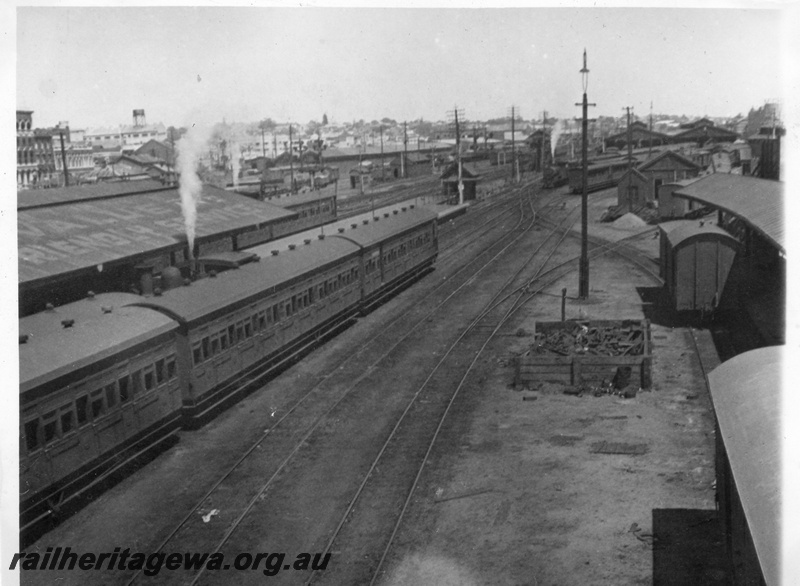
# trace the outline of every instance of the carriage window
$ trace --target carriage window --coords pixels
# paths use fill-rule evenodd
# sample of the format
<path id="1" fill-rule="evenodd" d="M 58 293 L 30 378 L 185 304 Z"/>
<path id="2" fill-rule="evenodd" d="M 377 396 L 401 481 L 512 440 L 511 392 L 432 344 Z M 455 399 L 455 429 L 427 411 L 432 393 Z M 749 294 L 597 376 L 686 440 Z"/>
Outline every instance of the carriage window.
<path id="1" fill-rule="evenodd" d="M 67 434 L 75 428 L 75 416 L 72 405 L 71 403 L 67 405 L 60 408 L 60 413 L 61 427 L 61 431 L 62 435 Z"/>
<path id="2" fill-rule="evenodd" d="M 228 335 L 229 341 L 231 345 L 235 345 L 237 342 L 236 334 L 236 330 L 234 325 L 229 325 L 227 331 L 228 331 Z"/>
<path id="3" fill-rule="evenodd" d="M 44 433 L 44 440 L 45 444 L 50 442 L 57 437 L 57 426 L 56 413 L 57 412 L 53 411 L 43 416 L 44 423 L 43 427 Z"/>
<path id="4" fill-rule="evenodd" d="M 134 396 L 137 394 L 141 393 L 143 389 L 142 384 L 142 372 L 143 371 L 139 370 L 131 374 L 132 382 L 132 392 Z"/>
<path id="5" fill-rule="evenodd" d="M 161 359 L 156 362 L 155 369 L 156 367 L 156 379 L 158 384 L 162 384 L 166 380 L 165 363 L 164 359 Z"/>
<path id="6" fill-rule="evenodd" d="M 199 365 L 202 361 L 202 355 L 200 343 L 196 343 L 193 347 L 193 359 L 194 365 Z"/>
<path id="7" fill-rule="evenodd" d="M 245 337 L 249 338 L 252 337 L 253 333 L 252 328 L 252 318 L 250 318 L 244 321 L 244 331 Z"/>
<path id="8" fill-rule="evenodd" d="M 103 396 L 103 390 L 98 390 L 91 393 L 91 401 L 90 406 L 93 420 L 99 417 L 106 412 L 105 411 Z"/>
<path id="9" fill-rule="evenodd" d="M 176 376 L 176 359 L 174 355 L 172 355 L 167 358 L 166 367 L 167 374 L 167 378 L 171 380 Z"/>
<path id="10" fill-rule="evenodd" d="M 207 359 L 211 357 L 210 348 L 210 341 L 208 336 L 202 339 L 202 341 L 203 359 Z"/>
<path id="11" fill-rule="evenodd" d="M 107 405 L 109 409 L 113 408 L 117 402 L 116 390 L 115 385 L 116 384 L 112 383 L 105 386 L 106 399 Z"/>
<path id="12" fill-rule="evenodd" d="M 223 351 L 227 349 L 229 345 L 229 340 L 228 336 L 227 329 L 225 329 L 219 334 L 220 346 Z"/>
<path id="13" fill-rule="evenodd" d="M 27 451 L 31 452 L 39 448 L 39 440 L 38 436 L 39 426 L 39 418 L 33 419 L 25 423 L 24 430 Z"/>
<path id="14" fill-rule="evenodd" d="M 211 355 L 213 356 L 219 353 L 220 349 L 220 344 L 219 335 L 214 335 L 211 339 Z"/>
<path id="15" fill-rule="evenodd" d="M 298 307 L 298 302 L 297 297 L 295 294 L 291 299 L 291 309 L 293 313 L 297 311 Z"/>
<path id="16" fill-rule="evenodd" d="M 237 339 L 240 341 L 244 340 L 244 331 L 243 322 L 239 321 L 236 325 L 236 329 Z"/>
<path id="17" fill-rule="evenodd" d="M 280 318 L 279 315 L 279 309 L 278 305 L 274 305 L 272 308 L 272 312 L 273 322 L 278 322 Z"/>
<path id="18" fill-rule="evenodd" d="M 77 420 L 78 426 L 81 426 L 87 423 L 88 419 L 88 414 L 87 410 L 88 404 L 88 395 L 83 395 L 78 397 L 75 402 L 76 406 Z"/>
<path id="19" fill-rule="evenodd" d="M 152 390 L 155 386 L 155 375 L 153 366 L 148 366 L 144 371 L 144 386 L 146 391 Z M 113 405 L 109 404 L 109 408 Z"/>
<path id="20" fill-rule="evenodd" d="M 266 329 L 267 323 L 267 315 L 265 311 L 261 311 L 258 313 L 257 320 L 257 329 L 262 330 Z"/>
<path id="21" fill-rule="evenodd" d="M 292 306 L 290 302 L 287 302 L 285 305 L 284 309 L 285 311 L 284 312 L 287 317 L 292 315 Z"/>
<path id="22" fill-rule="evenodd" d="M 130 376 L 126 375 L 118 379 L 118 386 L 119 390 L 120 402 L 123 403 L 129 400 L 130 395 L 129 390 L 129 377 Z"/>

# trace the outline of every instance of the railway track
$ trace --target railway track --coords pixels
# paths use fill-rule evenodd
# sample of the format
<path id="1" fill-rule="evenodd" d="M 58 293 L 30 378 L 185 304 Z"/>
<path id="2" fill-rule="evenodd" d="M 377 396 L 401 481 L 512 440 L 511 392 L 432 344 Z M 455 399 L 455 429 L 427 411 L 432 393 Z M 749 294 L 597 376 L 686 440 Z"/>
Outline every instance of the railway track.
<path id="1" fill-rule="evenodd" d="M 325 573 L 312 574 L 305 584 L 311 584 L 318 575 L 321 582 L 335 584 L 375 583 L 382 573 L 384 563 L 445 421 L 483 352 L 511 315 L 514 304 L 504 310 L 502 306 L 508 289 L 519 290 L 515 283 L 536 263 L 533 275 L 522 279 L 525 284 L 535 280 L 564 241 L 573 224 L 573 209 L 535 248 L 517 269 L 497 289 L 479 313 L 450 345 L 411 398 L 401 416 L 384 442 L 326 545 L 324 552 L 330 552 L 335 547 L 350 554 L 346 569 L 339 565 Z M 374 514 L 375 508 L 380 508 L 380 516 Z M 384 547 L 375 551 L 379 542 Z M 545 246 L 555 239 L 554 245 Z"/>
<path id="2" fill-rule="evenodd" d="M 430 316 L 455 295 L 470 284 L 482 270 L 492 265 L 494 259 L 515 242 L 513 231 L 508 231 L 489 246 L 474 260 L 457 271 L 445 282 L 436 287 L 432 294 L 443 296 L 432 309 L 421 316 L 404 336 L 393 345 L 389 345 L 384 334 L 387 330 L 394 330 L 400 322 L 408 321 L 408 314 L 401 315 L 379 333 L 368 340 L 355 352 L 338 363 L 309 391 L 282 413 L 272 413 L 275 418 L 259 439 L 254 442 L 214 484 L 180 521 L 162 539 L 156 551 L 216 551 L 223 545 L 253 507 L 302 448 L 304 444 L 317 429 L 325 425 L 326 419 L 373 370 L 376 364 L 414 332 L 424 327 Z M 227 511 L 242 511 L 223 534 L 200 522 L 202 515 L 209 511 L 211 507 Z M 391 348 L 359 373 L 345 368 L 350 363 L 362 364 L 374 347 L 385 349 L 388 344 Z M 264 453 L 286 455 L 280 462 L 264 462 Z M 137 583 L 142 576 L 138 573 L 128 577 L 128 584 Z M 307 421 L 313 418 L 315 423 L 305 429 L 299 420 Z M 348 388 L 338 396 L 335 391 L 347 383 Z M 520 226 L 524 218 L 521 212 L 515 230 Z M 460 280 L 454 278 L 463 272 L 470 272 Z M 249 479 L 260 479 L 261 484 L 249 482 Z M 455 281 L 456 289 L 446 294 L 445 289 L 452 289 Z M 303 418 L 292 417 L 301 410 Z M 211 538 L 212 533 L 217 539 L 216 546 Z"/>

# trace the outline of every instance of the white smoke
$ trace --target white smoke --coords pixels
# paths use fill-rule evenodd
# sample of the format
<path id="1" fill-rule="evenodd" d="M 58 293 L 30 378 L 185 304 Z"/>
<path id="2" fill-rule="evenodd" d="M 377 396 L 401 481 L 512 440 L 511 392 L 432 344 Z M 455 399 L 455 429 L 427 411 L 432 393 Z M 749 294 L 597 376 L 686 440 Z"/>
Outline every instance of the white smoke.
<path id="1" fill-rule="evenodd" d="M 202 182 L 197 173 L 197 167 L 201 154 L 206 151 L 211 132 L 210 128 L 204 125 L 192 125 L 187 132 L 177 143 L 177 166 L 180 177 L 179 190 L 189 252 L 192 257 L 196 230 L 197 207 L 201 200 Z"/>
<path id="2" fill-rule="evenodd" d="M 560 136 L 563 132 L 563 125 L 562 120 L 558 119 L 551 132 L 550 144 L 551 146 L 551 154 L 554 161 L 555 159 L 555 150 Z"/>

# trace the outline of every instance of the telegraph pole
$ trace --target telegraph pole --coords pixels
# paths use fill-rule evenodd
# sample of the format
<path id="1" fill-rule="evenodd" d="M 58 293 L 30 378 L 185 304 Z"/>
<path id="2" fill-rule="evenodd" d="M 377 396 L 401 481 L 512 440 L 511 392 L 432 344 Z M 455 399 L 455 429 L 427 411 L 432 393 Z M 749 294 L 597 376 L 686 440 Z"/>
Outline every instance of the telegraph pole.
<path id="1" fill-rule="evenodd" d="M 512 106 L 511 111 L 512 135 L 512 167 L 511 171 L 513 180 L 515 177 L 517 163 L 516 159 L 515 136 L 515 108 L 516 107 Z"/>
<path id="2" fill-rule="evenodd" d="M 583 98 L 582 103 L 576 103 L 575 106 L 582 106 L 582 194 L 581 209 L 582 213 L 581 232 L 581 253 L 579 269 L 579 298 L 587 299 L 589 295 L 589 272 L 588 249 L 588 105 L 596 106 L 596 104 L 589 104 L 587 99 L 588 77 L 589 70 L 587 64 L 587 55 L 585 49 L 583 55 L 583 67 L 580 71 L 582 79 L 583 91 Z"/>
<path id="3" fill-rule="evenodd" d="M 403 143 L 404 145 L 403 156 L 401 160 L 401 175 L 404 179 L 407 178 L 407 145 L 408 141 L 407 132 L 407 122 L 404 121 L 403 127 L 404 129 L 404 136 Z"/>
<path id="4" fill-rule="evenodd" d="M 624 108 L 627 112 L 627 132 L 626 137 L 628 156 L 627 186 L 626 191 L 627 191 L 628 213 L 632 212 L 632 159 L 632 140 L 631 117 L 631 111 L 634 107 L 626 107 Z"/>
<path id="5" fill-rule="evenodd" d="M 290 137 L 289 146 L 290 170 L 290 182 L 291 180 L 290 189 L 290 193 L 293 194 L 295 189 L 294 183 L 293 160 L 293 142 L 292 123 L 289 126 L 289 139 Z"/>
<path id="6" fill-rule="evenodd" d="M 65 187 L 69 187 L 69 176 L 64 144 L 64 137 L 63 130 L 59 132 L 60 139 L 61 153 L 63 169 L 64 175 Z"/>
<path id="7" fill-rule="evenodd" d="M 543 121 L 542 134 L 540 160 L 540 171 L 543 172 L 544 168 L 545 159 L 544 155 L 545 143 L 546 119 L 546 111 L 543 111 Z"/>
<path id="8" fill-rule="evenodd" d="M 381 180 L 384 181 L 384 158 L 383 135 L 383 125 L 380 125 L 379 128 L 380 133 L 381 161 Z"/>

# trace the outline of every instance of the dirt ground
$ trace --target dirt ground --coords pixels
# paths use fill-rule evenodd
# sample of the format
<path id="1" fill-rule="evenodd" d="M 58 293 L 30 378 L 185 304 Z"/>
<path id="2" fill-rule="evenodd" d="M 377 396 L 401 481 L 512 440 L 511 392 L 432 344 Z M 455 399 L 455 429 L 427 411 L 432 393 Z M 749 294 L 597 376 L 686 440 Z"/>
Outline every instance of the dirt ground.
<path id="1" fill-rule="evenodd" d="M 533 384 L 530 389 L 514 389 L 510 356 L 532 342 L 532 337 L 501 336 L 486 359 L 484 392 L 464 430 L 459 446 L 440 457 L 401 534 L 386 584 L 499 584 L 518 585 L 725 584 L 715 512 L 713 413 L 689 330 L 652 324 L 653 387 L 630 398 L 564 395 L 562 385 L 551 383 Z M 651 280 L 610 255 L 592 263 L 590 271 L 590 298 L 585 302 L 569 301 L 566 317 L 598 320 L 645 318 L 637 288 L 652 286 Z M 535 322 L 560 320 L 560 289 L 565 286 L 572 297 L 578 291 L 576 275 L 550 287 L 553 295 L 532 301 L 508 331 L 535 331 Z M 642 455 L 593 454 L 592 445 L 604 441 L 638 444 L 646 451 Z M 610 203 L 611 196 L 595 198 L 589 217 L 595 219 Z M 593 220 L 589 231 L 610 239 L 616 234 L 606 223 L 600 231 Z M 648 239 L 651 257 L 657 257 L 658 240 Z M 630 231 L 619 231 L 617 238 L 630 235 Z"/>

